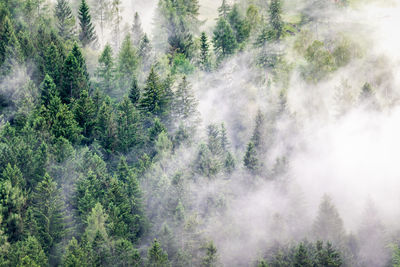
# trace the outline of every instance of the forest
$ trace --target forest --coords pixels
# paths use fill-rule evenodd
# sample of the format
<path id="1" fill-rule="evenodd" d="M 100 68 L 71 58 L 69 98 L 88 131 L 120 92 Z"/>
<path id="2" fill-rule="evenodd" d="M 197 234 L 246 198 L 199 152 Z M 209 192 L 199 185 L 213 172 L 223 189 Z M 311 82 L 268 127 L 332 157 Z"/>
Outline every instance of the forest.
<path id="1" fill-rule="evenodd" d="M 400 3 L 395 0 L 6 0 L 0 0 L 0 266 L 25 267 L 47 266 L 78 267 L 101 266 L 187 267 L 192 266 L 307 267 L 400 267 L 400 51 Z"/>

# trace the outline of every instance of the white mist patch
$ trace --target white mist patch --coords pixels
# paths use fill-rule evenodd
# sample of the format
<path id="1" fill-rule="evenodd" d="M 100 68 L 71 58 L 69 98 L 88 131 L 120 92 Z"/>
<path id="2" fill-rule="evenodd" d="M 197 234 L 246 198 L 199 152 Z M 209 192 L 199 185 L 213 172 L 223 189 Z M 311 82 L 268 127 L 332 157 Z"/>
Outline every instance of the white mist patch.
<path id="1" fill-rule="evenodd" d="M 364 209 L 367 198 L 371 198 L 376 204 L 386 222 L 394 222 L 400 213 L 399 205 L 400 201 L 400 107 L 389 113 L 375 113 L 357 110 L 338 121 L 330 123 L 324 126 L 315 127 L 315 124 L 306 126 L 304 132 L 304 142 L 299 150 L 295 152 L 290 160 L 290 172 L 303 192 L 307 202 L 316 204 L 321 197 L 326 193 L 332 197 L 344 220 L 346 228 L 354 231 L 357 224 L 357 219 Z"/>

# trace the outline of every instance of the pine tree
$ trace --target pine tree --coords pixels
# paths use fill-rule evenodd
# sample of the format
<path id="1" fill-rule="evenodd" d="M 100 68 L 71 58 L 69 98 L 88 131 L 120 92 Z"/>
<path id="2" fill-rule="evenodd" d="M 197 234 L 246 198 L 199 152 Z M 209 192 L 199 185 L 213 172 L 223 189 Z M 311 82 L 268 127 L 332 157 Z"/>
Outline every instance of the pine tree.
<path id="1" fill-rule="evenodd" d="M 246 41 L 249 37 L 250 33 L 250 29 L 251 29 L 249 24 L 242 16 L 239 11 L 239 7 L 238 4 L 235 4 L 232 9 L 229 13 L 228 15 L 228 19 L 227 19 L 235 34 L 236 40 L 238 44 L 240 44 Z"/>
<path id="2" fill-rule="evenodd" d="M 14 63 L 17 63 L 21 61 L 21 50 L 19 42 L 16 37 L 13 25 L 11 21 L 6 14 L 0 21 L 1 28 L 0 26 L 0 76 L 8 74 L 11 70 Z"/>
<path id="3" fill-rule="evenodd" d="M 281 0 L 271 0 L 271 2 L 269 6 L 269 16 L 270 24 L 274 32 L 275 39 L 278 40 L 282 37 L 284 24 L 281 17 L 282 11 L 282 7 Z"/>
<path id="4" fill-rule="evenodd" d="M 132 44 L 130 35 L 126 35 L 118 55 L 117 71 L 117 75 L 119 87 L 121 91 L 125 93 L 129 90 L 131 83 L 132 78 L 137 68 L 138 64 L 138 60 L 136 50 Z"/>
<path id="5" fill-rule="evenodd" d="M 218 21 L 213 33 L 213 37 L 214 49 L 217 56 L 220 61 L 226 57 L 233 54 L 237 48 L 237 44 L 235 36 L 233 31 L 231 27 L 227 21 L 223 18 L 220 18 Z"/>
<path id="6" fill-rule="evenodd" d="M 71 52 L 76 59 L 78 64 L 78 65 L 82 71 L 88 85 L 88 87 L 90 83 L 89 80 L 89 74 L 87 70 L 86 61 L 82 53 L 82 51 L 76 42 L 75 41 L 72 49 Z"/>
<path id="7" fill-rule="evenodd" d="M 206 255 L 203 259 L 202 262 L 202 266 L 207 267 L 214 267 L 218 266 L 218 258 L 217 249 L 213 242 L 211 242 L 207 244 L 206 249 Z"/>
<path id="8" fill-rule="evenodd" d="M 197 109 L 196 109 L 198 102 L 194 95 L 190 84 L 187 80 L 186 76 L 184 76 L 175 93 L 174 104 L 173 106 L 175 110 L 175 115 L 179 121 L 184 121 L 188 122 L 189 119 L 196 115 Z"/>
<path id="9" fill-rule="evenodd" d="M 57 19 L 57 25 L 59 33 L 59 35 L 65 39 L 73 39 L 75 35 L 75 19 L 72 13 L 72 11 L 67 0 L 57 0 L 57 3 L 55 9 L 55 15 Z"/>
<path id="10" fill-rule="evenodd" d="M 168 255 L 165 253 L 161 247 L 160 243 L 159 243 L 155 238 L 151 247 L 148 251 L 148 261 L 146 265 L 148 267 L 167 267 L 171 265 L 168 259 Z"/>
<path id="11" fill-rule="evenodd" d="M 152 53 L 152 47 L 149 39 L 147 36 L 147 34 L 144 34 L 141 40 L 140 40 L 138 52 L 143 66 L 143 70 L 146 71 L 148 70 L 152 61 L 152 56 L 151 51 Z"/>
<path id="12" fill-rule="evenodd" d="M 88 265 L 88 257 L 85 252 L 79 245 L 76 239 L 73 237 L 68 244 L 68 245 L 62 259 L 62 266 L 69 267 L 87 267 Z"/>
<path id="13" fill-rule="evenodd" d="M 96 108 L 92 99 L 86 90 L 83 90 L 79 98 L 73 104 L 73 112 L 75 116 L 75 119 L 82 130 L 82 134 L 89 140 L 92 136 L 95 124 Z"/>
<path id="14" fill-rule="evenodd" d="M 41 84 L 40 86 L 41 92 L 41 101 L 43 105 L 47 106 L 50 102 L 50 98 L 55 95 L 58 95 L 58 92 L 52 78 L 48 75 L 46 74 L 45 78 Z"/>
<path id="15" fill-rule="evenodd" d="M 62 75 L 62 84 L 60 94 L 60 96 L 63 101 L 68 103 L 75 99 L 79 98 L 81 91 L 85 90 L 89 90 L 89 86 L 87 76 L 84 69 L 82 69 L 81 65 L 75 57 L 72 50 L 68 55 L 65 61 L 63 70 Z"/>
<path id="16" fill-rule="evenodd" d="M 207 36 L 205 32 L 203 32 L 201 33 L 200 42 L 200 66 L 202 70 L 206 71 L 210 71 L 211 66 L 210 62 L 209 47 Z"/>
<path id="17" fill-rule="evenodd" d="M 96 138 L 107 152 L 110 152 L 114 150 L 116 146 L 116 128 L 115 115 L 111 106 L 109 98 L 105 100 L 102 104 L 97 115 L 95 130 L 95 134 Z"/>
<path id="18" fill-rule="evenodd" d="M 57 185 L 49 175 L 46 173 L 42 180 L 36 187 L 32 197 L 32 201 L 33 213 L 39 227 L 38 232 L 39 236 L 38 237 L 44 250 L 48 253 L 50 252 L 53 246 L 63 238 L 65 231 L 64 214 L 62 210 L 63 204 L 61 198 L 60 191 L 57 187 Z"/>
<path id="19" fill-rule="evenodd" d="M 99 21 L 101 32 L 101 39 L 103 39 L 104 34 L 104 30 L 105 24 L 109 21 L 111 13 L 110 10 L 111 10 L 110 5 L 110 0 L 95 0 L 94 5 L 95 3 L 94 11 L 95 19 Z"/>
<path id="20" fill-rule="evenodd" d="M 343 222 L 336 208 L 329 197 L 330 196 L 324 195 L 320 204 L 317 216 L 313 224 L 313 233 L 316 238 L 320 240 L 333 242 L 336 245 L 341 245 L 344 240 L 343 239 L 345 235 L 345 231 L 343 226 Z"/>
<path id="21" fill-rule="evenodd" d="M 257 156 L 257 153 L 253 142 L 249 142 L 244 158 L 243 163 L 244 161 L 244 165 L 251 173 L 255 173 L 257 172 L 259 168 L 259 164 Z"/>
<path id="22" fill-rule="evenodd" d="M 296 267 L 312 267 L 313 265 L 310 256 L 306 247 L 303 243 L 300 243 L 295 252 L 293 266 Z"/>
<path id="23" fill-rule="evenodd" d="M 264 144 L 264 125 L 265 121 L 264 116 L 260 110 L 258 110 L 255 120 L 255 124 L 256 124 L 254 128 L 253 133 L 251 140 L 256 148 L 258 149 L 262 149 Z"/>
<path id="24" fill-rule="evenodd" d="M 225 19 L 227 19 L 227 16 L 231 8 L 227 2 L 225 1 L 227 0 L 222 0 L 222 4 L 221 5 L 218 9 L 219 17 L 221 17 Z"/>
<path id="25" fill-rule="evenodd" d="M 140 97 L 140 89 L 138 85 L 138 83 L 136 77 L 133 77 L 132 80 L 131 88 L 129 92 L 129 98 L 133 105 L 137 105 L 139 103 Z"/>
<path id="26" fill-rule="evenodd" d="M 108 216 L 105 211 L 103 207 L 100 203 L 96 203 L 87 218 L 87 226 L 85 230 L 85 233 L 89 241 L 89 242 L 93 242 L 98 234 L 99 233 L 105 239 L 109 238 L 106 229 L 106 222 L 108 218 Z"/>
<path id="27" fill-rule="evenodd" d="M 104 49 L 98 60 L 99 65 L 96 72 L 97 77 L 100 79 L 99 84 L 100 88 L 106 93 L 110 94 L 111 93 L 114 86 L 114 75 L 115 77 L 114 69 L 114 65 L 111 46 L 107 44 Z"/>
<path id="28" fill-rule="evenodd" d="M 141 41 L 144 36 L 144 33 L 142 27 L 140 18 L 138 12 L 135 12 L 133 25 L 132 26 L 132 37 L 134 45 L 137 46 L 139 45 Z"/>
<path id="29" fill-rule="evenodd" d="M 116 50 L 117 52 L 120 48 L 121 30 L 121 28 L 120 30 L 122 20 L 121 11 L 122 13 L 121 6 L 121 0 L 112 0 L 111 7 L 111 11 L 113 26 L 113 32 L 112 30 L 115 51 Z"/>
<path id="30" fill-rule="evenodd" d="M 159 114 L 163 111 L 161 109 L 163 94 L 164 94 L 162 85 L 161 84 L 158 76 L 154 70 L 154 68 L 151 68 L 149 75 L 147 79 L 146 83 L 142 97 L 140 101 L 140 107 L 143 111 L 148 112 L 154 114 L 154 115 Z"/>
<path id="31" fill-rule="evenodd" d="M 82 0 L 79 9 L 79 13 L 80 29 L 79 38 L 83 46 L 86 47 L 86 46 L 94 43 L 97 39 L 94 26 L 92 24 L 91 20 L 91 16 L 89 12 L 89 7 L 86 2 L 85 0 Z"/>
<path id="32" fill-rule="evenodd" d="M 61 80 L 62 70 L 64 62 L 64 55 L 60 53 L 59 49 L 52 41 L 51 43 L 47 48 L 43 56 L 43 71 L 45 75 L 48 74 L 52 79 L 57 86 L 61 86 Z"/>

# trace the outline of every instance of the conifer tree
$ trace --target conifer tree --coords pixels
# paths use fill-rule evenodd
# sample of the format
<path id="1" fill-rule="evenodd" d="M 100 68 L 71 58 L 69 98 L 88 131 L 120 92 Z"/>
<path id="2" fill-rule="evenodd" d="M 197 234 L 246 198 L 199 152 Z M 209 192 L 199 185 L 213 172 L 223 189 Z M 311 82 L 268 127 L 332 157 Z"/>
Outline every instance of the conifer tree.
<path id="1" fill-rule="evenodd" d="M 137 68 L 138 62 L 137 53 L 132 43 L 130 35 L 126 35 L 125 39 L 124 39 L 120 50 L 118 55 L 117 70 L 117 75 L 119 87 L 122 92 L 128 92 L 130 87 L 132 78 Z"/>
<path id="2" fill-rule="evenodd" d="M 61 80 L 62 70 L 64 62 L 64 55 L 62 55 L 56 45 L 52 42 L 51 42 L 43 56 L 43 69 L 44 73 L 49 75 L 57 86 L 61 86 Z"/>
<path id="3" fill-rule="evenodd" d="M 121 9 L 121 0 L 112 0 L 111 7 L 111 11 L 113 28 L 112 32 L 113 36 L 114 47 L 117 52 L 120 48 L 121 30 L 122 15 L 121 17 L 121 14 L 122 10 Z"/>
<path id="4" fill-rule="evenodd" d="M 114 69 L 114 65 L 111 46 L 107 44 L 104 49 L 98 60 L 99 65 L 96 72 L 97 77 L 100 79 L 99 84 L 100 88 L 106 93 L 110 94 L 111 93 L 114 86 L 114 75 L 115 77 Z"/>
<path id="5" fill-rule="evenodd" d="M 306 247 L 303 243 L 300 243 L 295 252 L 293 266 L 296 267 L 311 267 L 313 266 L 312 261 L 310 257 L 310 255 L 308 255 L 308 251 Z"/>
<path id="6" fill-rule="evenodd" d="M 50 103 L 50 98 L 54 95 L 58 95 L 58 91 L 56 90 L 56 86 L 53 81 L 53 80 L 50 76 L 46 74 L 45 78 L 41 84 L 40 86 L 41 92 L 41 96 L 42 104 L 46 106 Z"/>
<path id="7" fill-rule="evenodd" d="M 89 139 L 92 136 L 95 124 L 96 108 L 92 99 L 86 90 L 83 90 L 79 98 L 73 104 L 73 112 L 75 116 L 75 119 L 82 130 L 82 135 L 88 139 L 85 141 L 89 141 Z"/>
<path id="8" fill-rule="evenodd" d="M 0 76 L 3 75 L 9 74 L 14 63 L 15 62 L 21 62 L 21 50 L 19 42 L 16 37 L 13 25 L 11 21 L 7 15 L 6 15 L 1 18 L 0 16 L 0 25 L 3 25 L 0 28 Z"/>
<path id="9" fill-rule="evenodd" d="M 60 191 L 57 187 L 57 185 L 49 175 L 45 174 L 42 181 L 37 185 L 33 194 L 32 199 L 33 214 L 37 222 L 38 228 L 39 240 L 42 245 L 44 250 L 49 253 L 52 247 L 58 242 L 59 242 L 64 235 L 65 231 L 64 214 L 62 210 L 63 204 L 61 198 Z"/>
<path id="10" fill-rule="evenodd" d="M 79 13 L 80 28 L 79 39 L 84 47 L 93 43 L 96 42 L 97 38 L 94 26 L 92 25 L 90 11 L 89 12 L 89 7 L 86 2 L 86 0 L 82 0 L 80 5 L 78 15 Z"/>
<path id="11" fill-rule="evenodd" d="M 217 249 L 213 242 L 211 242 L 207 244 L 206 249 L 206 255 L 203 259 L 202 264 L 202 266 L 207 267 L 216 267 L 218 264 L 218 258 Z"/>
<path id="12" fill-rule="evenodd" d="M 139 89 L 138 83 L 136 77 L 133 77 L 131 87 L 129 93 L 129 98 L 133 105 L 137 105 L 140 99 L 140 87 Z"/>
<path id="13" fill-rule="evenodd" d="M 197 109 L 196 110 L 197 104 L 197 100 L 194 95 L 190 84 L 187 80 L 186 76 L 182 77 L 182 81 L 178 86 L 176 93 L 175 91 L 175 96 L 174 100 L 175 102 L 173 106 L 175 110 L 175 115 L 180 122 L 181 120 L 189 122 L 188 120 L 194 116 L 195 116 Z"/>
<path id="14" fill-rule="evenodd" d="M 135 12 L 133 25 L 132 26 L 132 37 L 134 45 L 137 46 L 139 45 L 141 41 L 144 36 L 144 34 L 141 23 L 140 17 L 138 13 L 139 12 Z"/>
<path id="15" fill-rule="evenodd" d="M 210 71 L 211 66 L 210 62 L 209 47 L 207 36 L 205 32 L 203 32 L 201 33 L 200 42 L 200 65 L 202 70 L 206 71 Z"/>
<path id="16" fill-rule="evenodd" d="M 140 41 L 138 51 L 139 56 L 140 56 L 143 67 L 143 70 L 146 71 L 148 70 L 152 61 L 152 56 L 151 54 L 152 50 L 152 46 L 148 37 L 147 36 L 145 33 Z"/>
<path id="17" fill-rule="evenodd" d="M 148 251 L 148 261 L 146 265 L 148 267 L 167 267 L 171 265 L 168 259 L 168 255 L 165 253 L 161 247 L 160 243 L 159 243 L 155 238 L 151 247 Z"/>
<path id="18" fill-rule="evenodd" d="M 314 236 L 320 240 L 333 242 L 336 245 L 341 245 L 344 240 L 343 239 L 345 235 L 345 231 L 343 226 L 343 222 L 336 208 L 333 204 L 329 196 L 324 195 L 321 202 L 319 206 L 317 217 L 313 224 L 313 232 Z"/>
<path id="19" fill-rule="evenodd" d="M 235 36 L 233 31 L 231 27 L 227 21 L 223 18 L 220 18 L 218 21 L 213 33 L 213 37 L 214 49 L 217 56 L 220 61 L 226 57 L 233 54 L 237 48 L 237 44 Z"/>
<path id="20" fill-rule="evenodd" d="M 59 35 L 65 39 L 72 39 L 75 35 L 75 19 L 72 13 L 72 11 L 67 0 L 57 0 L 57 3 L 55 9 L 55 13 L 57 20 L 57 25 L 59 33 Z"/>
<path id="21" fill-rule="evenodd" d="M 110 0 L 95 0 L 94 5 L 95 5 L 94 10 L 94 14 L 97 21 L 99 21 L 101 33 L 101 39 L 103 39 L 104 35 L 104 29 L 106 24 L 109 20 L 111 16 Z"/>
<path id="22" fill-rule="evenodd" d="M 283 28 L 284 24 L 282 20 L 281 15 L 282 11 L 281 0 L 271 0 L 271 2 L 269 6 L 269 16 L 270 24 L 274 32 L 274 36 L 276 40 L 280 39 L 283 33 Z"/>
<path id="23" fill-rule="evenodd" d="M 68 245 L 62 259 L 62 266 L 75 267 L 81 266 L 83 267 L 87 267 L 88 265 L 88 257 L 85 252 L 79 245 L 76 239 L 73 237 L 68 244 Z"/>
<path id="24" fill-rule="evenodd" d="M 142 97 L 140 101 L 140 107 L 143 111 L 151 113 L 155 115 L 161 113 L 162 103 L 163 94 L 164 94 L 162 85 L 160 83 L 159 78 L 154 69 L 155 68 L 151 68 L 149 75 L 147 79 L 146 83 Z"/>
<path id="25" fill-rule="evenodd" d="M 254 143 L 253 142 L 249 142 L 244 158 L 243 163 L 244 161 L 244 165 L 250 172 L 255 173 L 256 173 L 259 167 L 259 163 L 258 161 L 257 154 Z"/>
<path id="26" fill-rule="evenodd" d="M 225 19 L 227 19 L 227 16 L 231 8 L 227 2 L 226 0 L 222 0 L 222 4 L 221 5 L 218 9 L 219 17 L 221 17 Z"/>

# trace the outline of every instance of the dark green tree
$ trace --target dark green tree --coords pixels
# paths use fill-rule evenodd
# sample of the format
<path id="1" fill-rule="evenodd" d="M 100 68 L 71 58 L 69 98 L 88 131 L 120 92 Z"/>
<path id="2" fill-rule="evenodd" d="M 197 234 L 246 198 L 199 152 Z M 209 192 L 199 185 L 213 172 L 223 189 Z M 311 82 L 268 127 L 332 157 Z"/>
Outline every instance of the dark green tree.
<path id="1" fill-rule="evenodd" d="M 231 9 L 231 8 L 227 2 L 226 0 L 222 0 L 222 4 L 221 5 L 218 9 L 219 18 L 220 17 L 221 17 L 225 19 L 227 19 L 228 14 Z"/>
<path id="2" fill-rule="evenodd" d="M 197 112 L 197 106 L 198 102 L 194 95 L 192 90 L 191 85 L 187 80 L 186 76 L 184 76 L 175 93 L 173 108 L 174 108 L 174 114 L 179 121 L 189 123 L 189 120 L 195 116 Z"/>
<path id="3" fill-rule="evenodd" d="M 209 52 L 209 45 L 207 36 L 205 32 L 203 32 L 201 33 L 200 42 L 200 54 L 199 63 L 202 70 L 206 71 L 210 71 L 211 67 L 210 57 Z"/>
<path id="4" fill-rule="evenodd" d="M 58 92 L 52 78 L 48 75 L 46 74 L 45 78 L 41 84 L 40 86 L 41 94 L 41 100 L 42 104 L 46 106 L 49 105 L 51 97 L 53 96 L 57 96 L 58 94 Z"/>
<path id="5" fill-rule="evenodd" d="M 132 80 L 133 74 L 134 76 L 138 65 L 138 61 L 137 52 L 135 48 L 132 43 L 130 35 L 126 35 L 122 43 L 122 45 L 118 55 L 117 70 L 117 74 L 118 84 L 121 92 L 125 93 L 129 90 Z"/>
<path id="6" fill-rule="evenodd" d="M 79 39 L 84 47 L 88 45 L 92 44 L 97 41 L 97 38 L 94 26 L 92 25 L 90 11 L 89 12 L 89 7 L 86 2 L 85 0 L 82 0 L 79 9 L 78 15 L 80 23 L 80 28 Z"/>
<path id="7" fill-rule="evenodd" d="M 138 13 L 139 12 L 135 12 L 134 17 L 134 21 L 132 25 L 132 37 L 134 45 L 138 47 L 138 46 L 142 39 L 144 35 L 144 34 L 141 23 L 140 17 Z"/>
<path id="8" fill-rule="evenodd" d="M 138 85 L 138 83 L 136 77 L 133 77 L 131 87 L 129 93 L 129 98 L 133 105 L 137 105 L 139 103 L 140 97 L 140 89 Z"/>
<path id="9" fill-rule="evenodd" d="M 55 244 L 63 238 L 65 233 L 65 228 L 63 206 L 60 191 L 57 187 L 57 185 L 49 175 L 45 174 L 42 181 L 38 183 L 32 196 L 32 206 L 33 214 L 37 223 L 38 229 L 38 238 L 45 252 L 49 253 Z"/>
<path id="10" fill-rule="evenodd" d="M 211 242 L 207 244 L 206 249 L 206 255 L 203 259 L 202 262 L 202 266 L 207 267 L 214 267 L 218 266 L 218 258 L 217 249 L 213 242 Z"/>
<path id="11" fill-rule="evenodd" d="M 98 60 L 99 65 L 98 66 L 96 73 L 96 75 L 99 79 L 99 85 L 102 90 L 106 93 L 109 94 L 113 91 L 115 74 L 114 65 L 112 54 L 112 49 L 111 47 L 108 43 L 105 47 Z"/>
<path id="12" fill-rule="evenodd" d="M 59 33 L 59 35 L 65 39 L 73 39 L 75 35 L 75 18 L 72 13 L 72 11 L 67 0 L 57 0 L 57 3 L 55 9 L 55 15 L 57 19 L 57 25 Z"/>
<path id="13" fill-rule="evenodd" d="M 237 43 L 240 44 L 246 41 L 249 37 L 251 28 L 249 23 L 243 18 L 239 11 L 239 7 L 238 4 L 235 4 L 232 9 L 229 13 L 227 19 L 233 30 L 234 31 Z"/>
<path id="14" fill-rule="evenodd" d="M 163 111 L 163 99 L 165 95 L 162 84 L 160 82 L 159 77 L 153 68 L 151 68 L 150 72 L 145 85 L 142 97 L 140 101 L 140 107 L 143 111 L 148 112 L 154 115 L 161 114 Z"/>
<path id="15" fill-rule="evenodd" d="M 248 171 L 249 170 L 251 173 L 255 173 L 257 172 L 259 168 L 259 164 L 257 156 L 257 154 L 254 143 L 253 142 L 249 142 L 247 146 L 246 152 L 243 160 L 244 164 L 244 165 Z"/>
<path id="16" fill-rule="evenodd" d="M 296 249 L 294 257 L 293 266 L 296 267 L 311 267 L 313 266 L 312 259 L 311 259 L 308 251 L 307 248 L 304 243 L 300 243 Z"/>
<path id="17" fill-rule="evenodd" d="M 281 17 L 282 15 L 282 7 L 281 0 L 271 0 L 271 2 L 269 6 L 269 21 L 272 28 L 274 32 L 274 36 L 276 40 L 278 40 L 282 37 L 284 24 Z"/>
<path id="18" fill-rule="evenodd" d="M 94 130 L 96 114 L 96 108 L 92 99 L 86 90 L 83 90 L 79 98 L 73 104 L 73 112 L 75 116 L 75 119 L 82 130 L 82 133 L 85 138 L 87 138 L 86 142 L 91 138 Z"/>
<path id="19" fill-rule="evenodd" d="M 214 49 L 219 61 L 220 61 L 226 57 L 233 54 L 236 50 L 238 46 L 237 43 L 234 33 L 231 27 L 227 21 L 223 18 L 219 18 L 219 19 L 213 33 L 213 39 Z"/>
<path id="20" fill-rule="evenodd" d="M 87 267 L 88 265 L 88 257 L 85 252 L 79 245 L 76 239 L 73 237 L 68 244 L 68 245 L 62 259 L 62 266 L 69 267 Z"/>
<path id="21" fill-rule="evenodd" d="M 165 253 L 161 247 L 160 243 L 159 243 L 155 238 L 151 247 L 148 251 L 148 261 L 146 265 L 148 267 L 166 267 L 171 266 L 171 265 L 168 259 L 168 255 Z"/>

